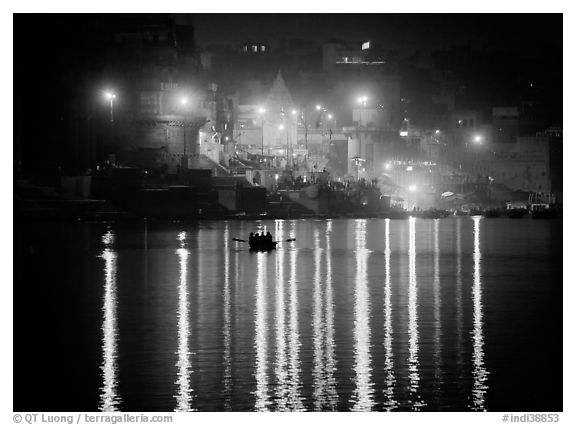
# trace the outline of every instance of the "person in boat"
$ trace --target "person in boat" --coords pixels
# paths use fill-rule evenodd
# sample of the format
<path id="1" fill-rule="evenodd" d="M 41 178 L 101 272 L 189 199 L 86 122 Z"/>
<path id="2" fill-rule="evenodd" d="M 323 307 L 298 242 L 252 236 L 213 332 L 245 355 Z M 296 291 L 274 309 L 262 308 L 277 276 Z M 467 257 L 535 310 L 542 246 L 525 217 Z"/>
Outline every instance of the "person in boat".
<path id="1" fill-rule="evenodd" d="M 271 244 L 272 244 L 273 239 L 271 233 L 269 232 L 268 231 L 265 237 L 265 239 L 266 243 Z"/>
<path id="2" fill-rule="evenodd" d="M 255 239 L 254 233 L 252 231 L 249 236 L 249 242 L 250 244 L 254 243 Z"/>

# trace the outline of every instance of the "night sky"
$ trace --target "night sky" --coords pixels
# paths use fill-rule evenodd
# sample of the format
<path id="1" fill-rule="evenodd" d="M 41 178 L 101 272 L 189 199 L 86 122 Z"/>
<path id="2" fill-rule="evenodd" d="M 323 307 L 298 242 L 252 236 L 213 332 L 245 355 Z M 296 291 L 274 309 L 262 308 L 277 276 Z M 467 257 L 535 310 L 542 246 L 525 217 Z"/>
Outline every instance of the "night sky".
<path id="1" fill-rule="evenodd" d="M 413 49 L 446 47 L 469 44 L 476 48 L 501 49 L 516 51 L 532 51 L 542 46 L 562 45 L 562 15 L 542 14 L 360 14 L 340 13 L 334 14 L 204 14 L 193 16 L 180 16 L 183 21 L 192 22 L 196 29 L 196 43 L 200 47 L 216 44 L 236 43 L 240 40 L 249 39 L 277 42 L 282 39 L 300 38 L 315 41 L 320 43 L 332 38 L 347 40 L 371 40 L 380 44 L 386 48 L 400 48 Z"/>

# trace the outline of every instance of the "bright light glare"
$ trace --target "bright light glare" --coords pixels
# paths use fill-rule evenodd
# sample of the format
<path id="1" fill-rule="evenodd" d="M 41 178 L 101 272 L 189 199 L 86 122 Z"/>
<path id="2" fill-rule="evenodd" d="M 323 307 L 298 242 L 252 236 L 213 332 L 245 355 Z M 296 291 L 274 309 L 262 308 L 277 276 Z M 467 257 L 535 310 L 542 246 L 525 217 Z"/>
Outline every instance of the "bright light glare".
<path id="1" fill-rule="evenodd" d="M 408 135 L 408 131 L 400 131 L 400 136 L 403 137 L 407 137 Z"/>
<path id="2" fill-rule="evenodd" d="M 280 124 L 279 127 L 280 130 L 283 130 L 284 129 L 284 125 Z"/>
<path id="3" fill-rule="evenodd" d="M 259 115 L 260 114 L 263 114 L 267 111 L 262 107 L 261 106 L 258 110 Z"/>
<path id="4" fill-rule="evenodd" d="M 413 169 L 413 167 L 411 166 L 407 166 L 406 169 L 406 171 L 412 171 Z"/>
<path id="5" fill-rule="evenodd" d="M 328 114 L 327 118 L 330 120 L 333 118 L 332 114 Z"/>
<path id="6" fill-rule="evenodd" d="M 297 113 L 298 112 L 294 109 L 291 111 L 292 115 L 296 115 Z"/>
<path id="7" fill-rule="evenodd" d="M 418 189 L 417 188 L 415 185 L 411 185 L 408 187 L 409 191 L 414 192 Z"/>
<path id="8" fill-rule="evenodd" d="M 385 167 L 386 170 L 390 170 L 392 167 L 393 166 L 389 163 L 387 163 L 386 162 Z"/>
<path id="9" fill-rule="evenodd" d="M 438 134 L 436 135 L 440 134 L 440 130 L 438 128 L 436 131 L 435 129 L 435 134 Z"/>
<path id="10" fill-rule="evenodd" d="M 316 110 L 319 110 L 323 107 L 321 105 L 316 105 Z"/>
<path id="11" fill-rule="evenodd" d="M 481 143 L 482 141 L 482 136 L 478 135 L 477 134 L 474 138 L 474 142 L 477 143 Z"/>
<path id="12" fill-rule="evenodd" d="M 112 92 L 108 91 L 104 93 L 104 94 L 106 98 L 106 99 L 111 100 L 116 98 L 116 95 Z"/>
<path id="13" fill-rule="evenodd" d="M 182 97 L 180 100 L 181 105 L 187 105 L 188 103 L 188 99 L 186 97 Z"/>

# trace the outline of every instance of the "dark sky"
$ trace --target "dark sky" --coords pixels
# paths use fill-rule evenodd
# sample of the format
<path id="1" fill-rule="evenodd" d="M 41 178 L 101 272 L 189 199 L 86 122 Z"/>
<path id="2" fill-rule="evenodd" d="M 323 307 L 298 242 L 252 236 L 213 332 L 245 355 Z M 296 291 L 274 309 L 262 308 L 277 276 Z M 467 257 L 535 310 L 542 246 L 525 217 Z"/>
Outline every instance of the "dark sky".
<path id="1" fill-rule="evenodd" d="M 195 26 L 197 44 L 199 48 L 212 44 L 237 44 L 249 39 L 266 41 L 274 43 L 282 39 L 300 38 L 321 42 L 331 38 L 359 40 L 370 40 L 381 43 L 383 47 L 415 49 L 419 48 L 469 44 L 479 47 L 498 48 L 526 51 L 537 47 L 541 44 L 562 43 L 562 14 L 550 14 L 357 14 L 342 13 L 338 14 L 203 14 L 192 16 L 180 16 L 186 20 L 191 19 Z"/>

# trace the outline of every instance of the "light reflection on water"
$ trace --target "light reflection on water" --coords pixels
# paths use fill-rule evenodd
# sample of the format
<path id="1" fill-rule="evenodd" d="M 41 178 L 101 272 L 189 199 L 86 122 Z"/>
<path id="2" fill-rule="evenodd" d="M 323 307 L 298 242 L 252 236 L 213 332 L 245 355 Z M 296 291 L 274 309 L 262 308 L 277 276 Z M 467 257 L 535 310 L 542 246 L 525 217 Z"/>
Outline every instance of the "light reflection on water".
<path id="1" fill-rule="evenodd" d="M 289 372 L 290 377 L 289 396 L 289 403 L 292 411 L 299 411 L 304 410 L 302 399 L 301 390 L 302 383 L 301 378 L 300 349 L 301 347 L 299 325 L 299 304 L 297 282 L 296 278 L 297 274 L 297 251 L 291 248 L 288 253 L 289 257 L 289 262 L 290 272 L 288 281 L 290 294 L 290 317 L 289 321 L 290 333 L 289 344 L 290 350 L 289 355 L 290 359 Z M 291 234 L 294 230 L 294 222 L 291 225 Z"/>
<path id="2" fill-rule="evenodd" d="M 412 217 L 409 220 L 409 279 L 408 302 L 408 310 L 409 316 L 408 323 L 409 345 L 408 369 L 409 371 L 409 402 L 412 406 L 412 410 L 418 411 L 425 405 L 422 401 L 419 392 L 420 379 L 419 370 L 419 361 L 418 357 L 419 353 L 418 313 L 418 294 L 416 268 L 416 260 L 417 256 L 416 249 L 416 219 Z"/>
<path id="3" fill-rule="evenodd" d="M 371 379 L 372 369 L 370 350 L 370 307 L 367 276 L 367 265 L 370 252 L 366 247 L 366 220 L 356 220 L 356 251 L 355 249 L 356 259 L 355 297 L 354 308 L 354 352 L 355 364 L 354 368 L 356 376 L 355 381 L 356 386 L 352 400 L 353 404 L 352 411 L 370 411 L 374 407 L 373 392 L 374 394 L 373 384 Z"/>
<path id="4" fill-rule="evenodd" d="M 269 396 L 267 363 L 268 349 L 268 339 L 267 334 L 268 329 L 266 313 L 266 252 L 256 252 L 257 260 L 256 299 L 255 335 L 256 363 L 255 373 L 256 381 L 256 389 L 255 394 L 256 398 L 255 407 L 255 411 L 267 411 L 270 404 Z"/>
<path id="5" fill-rule="evenodd" d="M 439 227 L 440 219 L 435 219 L 434 224 L 433 236 L 434 242 L 434 253 L 433 276 L 433 293 L 434 315 L 434 351 L 433 355 L 434 373 L 436 403 L 441 399 L 441 393 L 443 385 L 442 366 L 442 346 L 441 342 L 442 334 L 441 311 L 441 293 L 440 270 L 440 257 L 439 234 Z"/>
<path id="6" fill-rule="evenodd" d="M 223 331 L 224 345 L 223 361 L 224 375 L 224 382 L 223 395 L 225 406 L 225 410 L 230 411 L 232 407 L 231 405 L 232 383 L 232 369 L 231 346 L 231 317 L 230 271 L 230 237 L 229 224 L 226 223 L 223 236 L 224 256 L 224 291 L 223 295 L 224 309 L 224 327 Z"/>
<path id="7" fill-rule="evenodd" d="M 397 406 L 397 402 L 394 395 L 396 380 L 394 373 L 394 360 L 392 348 L 393 342 L 391 288 L 391 272 L 390 259 L 391 255 L 390 236 L 390 219 L 386 219 L 385 224 L 385 276 L 384 299 L 384 348 L 385 352 L 384 357 L 385 383 L 384 394 L 385 398 L 384 403 L 385 410 L 390 411 L 394 410 Z"/>
<path id="8" fill-rule="evenodd" d="M 165 376 L 177 385 L 169 410 L 207 410 L 200 402 L 213 399 L 210 409 L 223 410 L 291 411 L 302 410 L 437 410 L 448 404 L 481 411 L 489 409 L 491 372 L 486 362 L 486 329 L 484 281 L 486 261 L 481 254 L 487 221 L 480 218 L 426 221 L 411 218 L 407 221 L 371 220 L 307 222 L 277 220 L 256 226 L 273 230 L 276 241 L 296 237 L 296 243 L 279 244 L 278 249 L 268 253 L 249 253 L 244 246 L 230 241 L 255 227 L 229 222 L 211 228 L 174 230 L 161 248 L 155 246 L 155 230 L 149 230 L 143 246 L 148 254 L 137 259 L 164 256 L 176 265 L 178 279 L 173 285 L 175 302 L 148 300 L 164 310 L 162 314 L 175 316 L 173 332 L 175 349 L 168 347 L 173 376 Z M 126 254 L 115 243 L 115 235 L 111 231 L 102 236 L 104 284 L 101 373 L 99 410 L 108 411 L 127 408 L 119 393 L 118 359 L 123 350 L 119 337 L 118 309 L 128 308 L 119 303 L 119 258 Z M 145 284 L 153 288 L 158 286 L 158 274 L 150 263 Z M 205 373 L 192 356 L 192 351 L 202 352 Z M 202 250 L 200 239 L 205 246 L 210 241 L 221 241 L 222 246 Z M 198 260 L 197 274 L 189 263 Z M 349 228 L 355 237 L 348 241 Z M 353 259 L 348 268 L 345 258 Z"/>
<path id="9" fill-rule="evenodd" d="M 104 259 L 104 272 L 105 276 L 104 283 L 104 293 L 102 333 L 102 356 L 103 358 L 101 367 L 102 375 L 102 384 L 100 396 L 99 411 L 118 411 L 121 401 L 118 392 L 118 335 L 117 312 L 117 283 L 116 279 L 117 275 L 117 255 L 113 248 L 114 239 L 114 235 L 112 231 L 108 231 L 102 236 L 102 241 L 105 247 L 100 257 Z"/>
<path id="10" fill-rule="evenodd" d="M 174 411 L 192 411 L 192 390 L 190 384 L 190 375 L 192 368 L 190 358 L 189 338 L 190 334 L 189 311 L 188 291 L 187 287 L 188 283 L 188 260 L 189 252 L 186 246 L 186 232 L 179 232 L 178 239 L 180 243 L 180 248 L 176 251 L 179 258 L 179 263 L 178 306 L 177 314 L 178 320 L 178 349 L 177 354 L 178 360 L 176 364 L 177 370 L 177 377 L 176 384 L 178 388 L 178 392 L 176 395 L 177 405 Z"/>
<path id="11" fill-rule="evenodd" d="M 473 395 L 472 399 L 473 403 L 472 410 L 485 411 L 485 395 L 488 388 L 486 384 L 488 373 L 484 364 L 484 346 L 483 323 L 482 298 L 481 263 L 480 236 L 482 217 L 473 217 L 474 223 L 474 244 L 473 259 L 474 263 L 473 270 L 473 289 L 472 293 L 473 303 L 473 330 L 472 337 L 474 349 L 473 350 L 473 372 L 474 378 Z"/>

